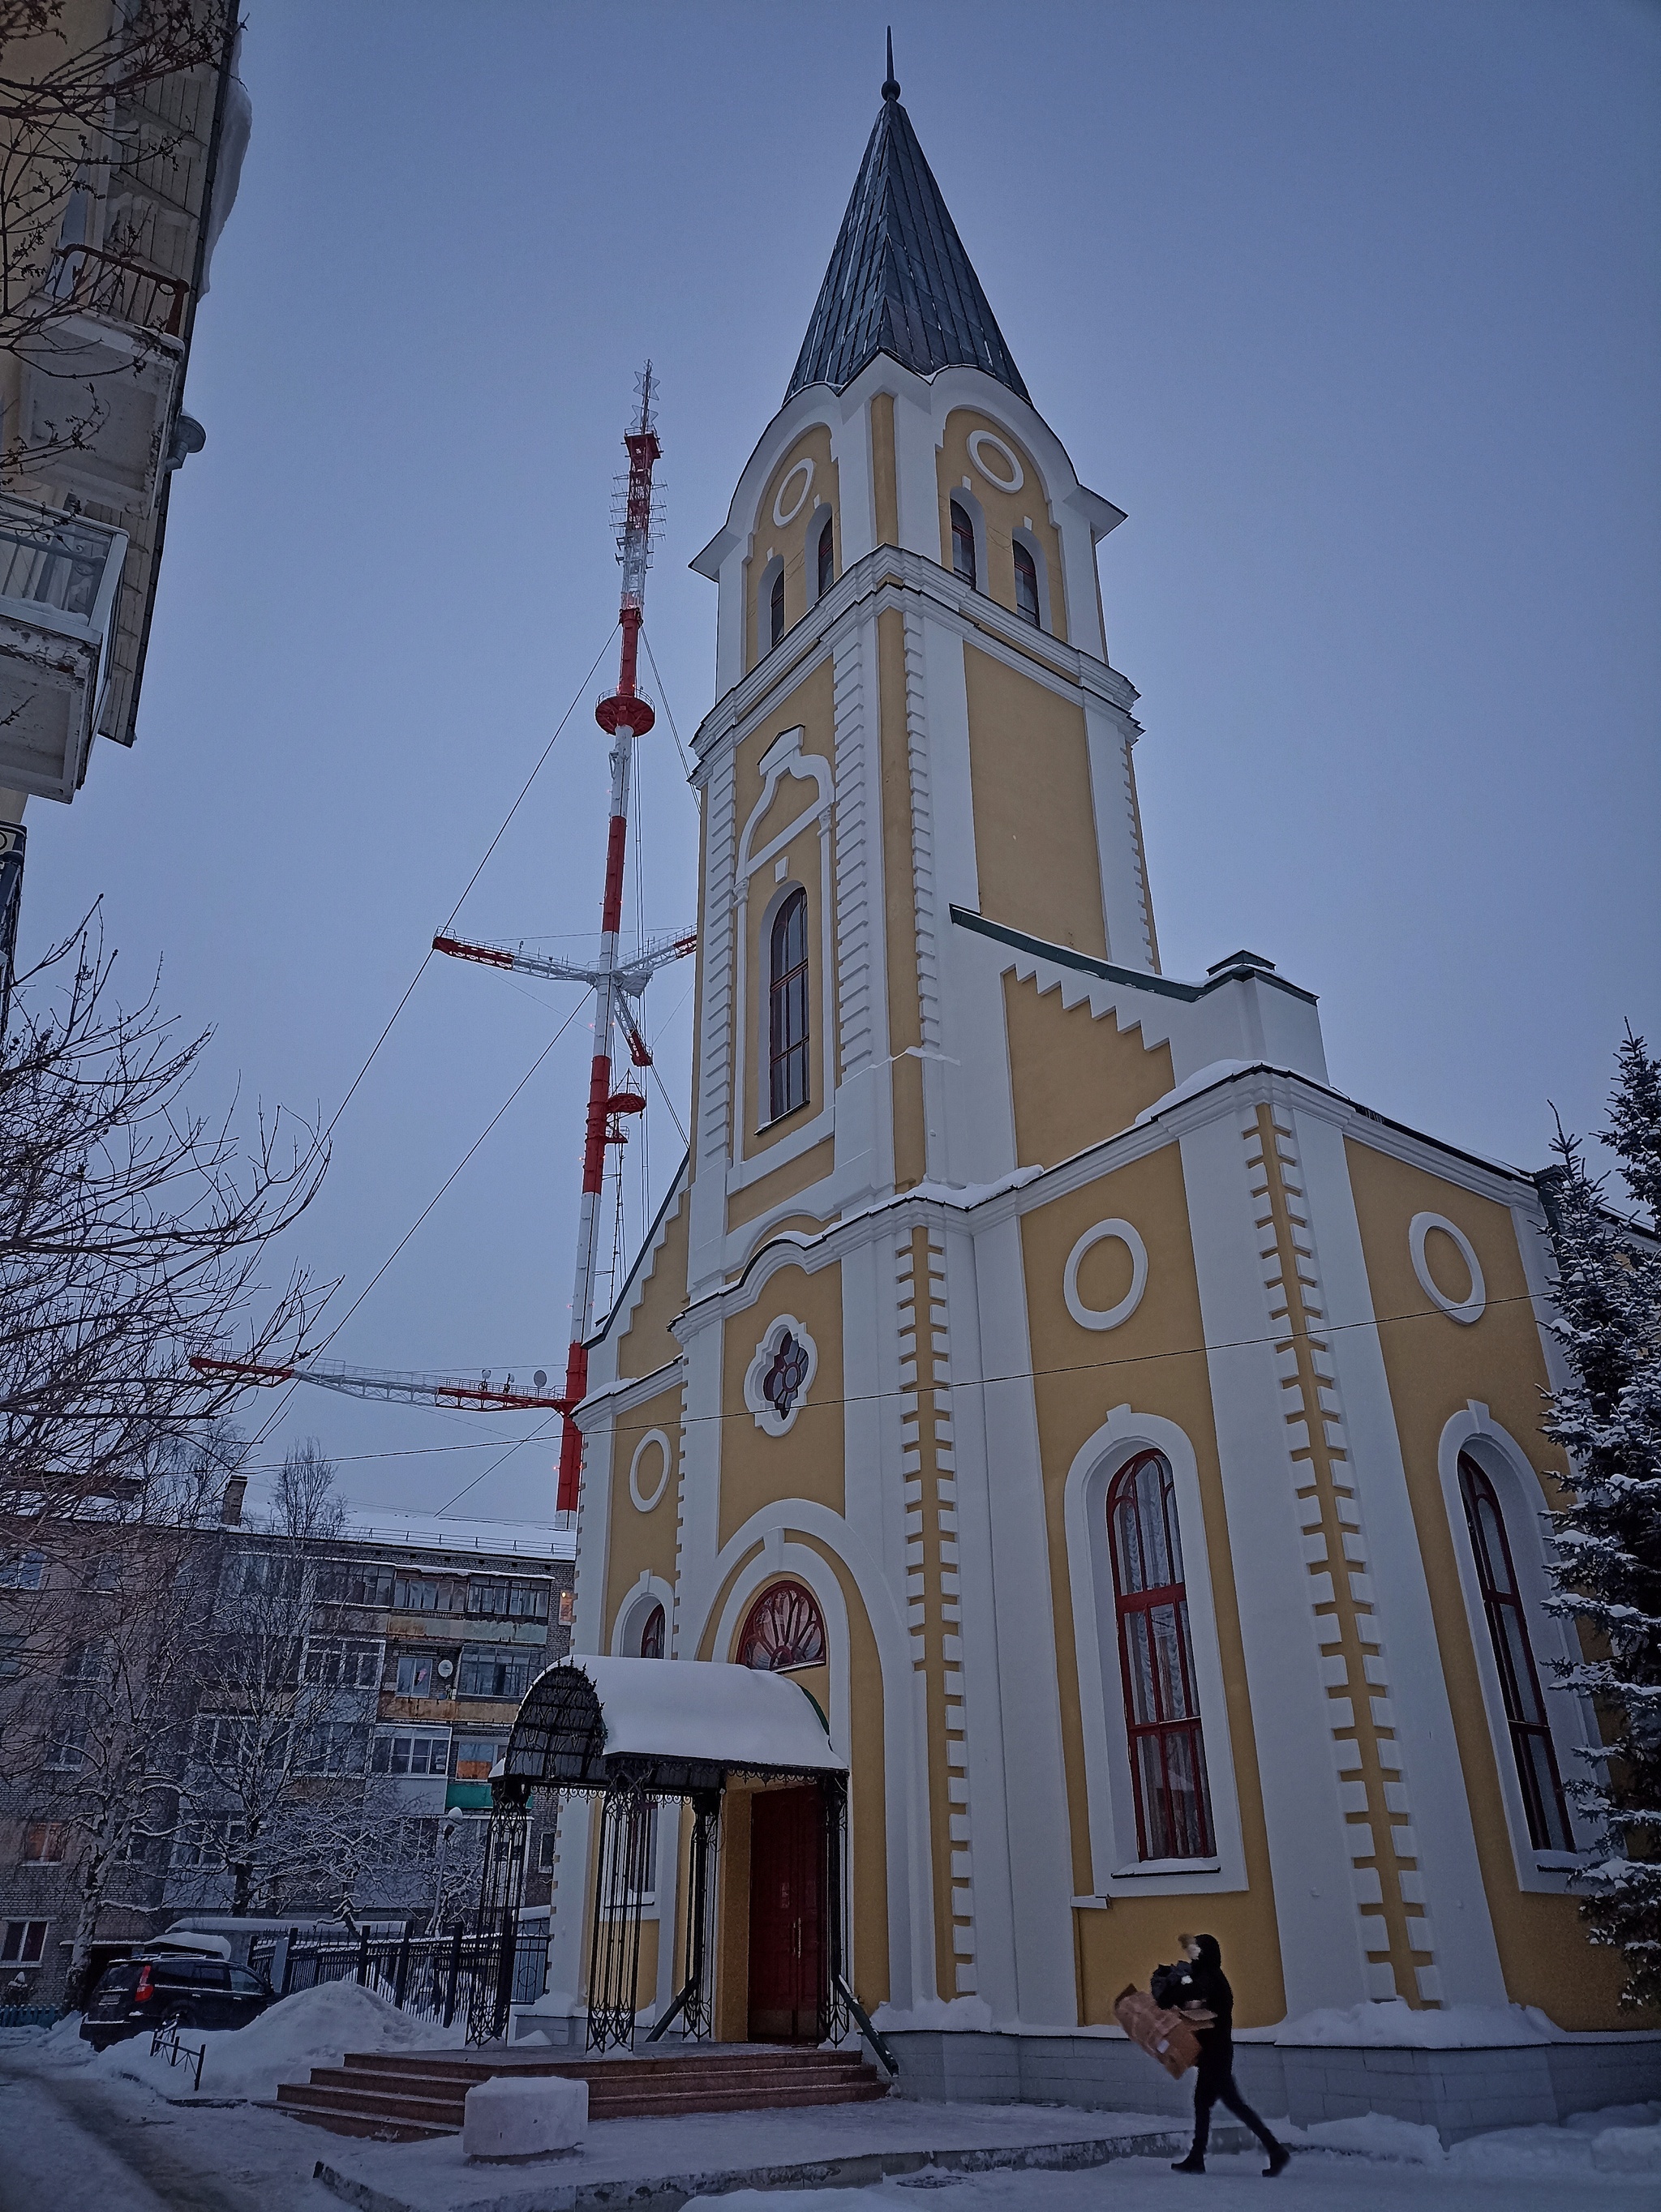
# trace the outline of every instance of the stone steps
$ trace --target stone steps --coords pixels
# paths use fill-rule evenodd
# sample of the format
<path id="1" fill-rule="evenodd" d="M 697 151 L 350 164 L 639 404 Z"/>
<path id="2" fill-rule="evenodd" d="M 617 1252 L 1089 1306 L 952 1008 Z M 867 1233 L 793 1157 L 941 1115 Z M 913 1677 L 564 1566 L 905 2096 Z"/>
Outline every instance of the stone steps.
<path id="1" fill-rule="evenodd" d="M 280 2085 L 276 2108 L 332 2132 L 386 2140 L 416 2141 L 460 2131 L 467 2088 L 496 2075 L 551 2075 L 585 2080 L 588 2086 L 590 2118 L 594 2121 L 871 2101 L 886 2094 L 886 2087 L 857 2054 L 745 2046 L 717 2053 L 581 2061 L 508 2055 L 495 2058 L 462 2053 L 347 2054 L 341 2066 L 313 2069 L 307 2083 Z"/>

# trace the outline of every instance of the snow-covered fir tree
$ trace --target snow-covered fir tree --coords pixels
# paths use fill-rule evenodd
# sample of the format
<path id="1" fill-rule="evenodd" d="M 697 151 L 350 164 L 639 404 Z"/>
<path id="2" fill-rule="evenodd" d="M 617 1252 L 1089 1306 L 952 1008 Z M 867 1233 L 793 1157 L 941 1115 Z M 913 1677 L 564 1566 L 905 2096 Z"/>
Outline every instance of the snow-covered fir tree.
<path id="1" fill-rule="evenodd" d="M 1600 1832 L 1599 1856 L 1579 1879 L 1593 1941 L 1621 1948 L 1628 1968 L 1622 2002 L 1637 2008 L 1661 2004 L 1661 1253 L 1636 1216 L 1626 1223 L 1603 1203 L 1602 1182 L 1588 1175 L 1579 1142 L 1559 1130 L 1557 1169 L 1544 1179 L 1558 1275 L 1556 1335 L 1573 1379 L 1553 1395 L 1544 1431 L 1569 1455 L 1562 1476 L 1571 1503 L 1555 1519 L 1557 1596 L 1553 1608 L 1582 1623 L 1585 1657 L 1560 1668 L 1567 1682 L 1595 1699 L 1607 1740 L 1589 1754 L 1586 1774 L 1569 1788 Z M 1615 1155 L 1631 1198 L 1661 1225 L 1661 1064 L 1628 1030 L 1610 1100 L 1610 1126 L 1599 1138 Z"/>

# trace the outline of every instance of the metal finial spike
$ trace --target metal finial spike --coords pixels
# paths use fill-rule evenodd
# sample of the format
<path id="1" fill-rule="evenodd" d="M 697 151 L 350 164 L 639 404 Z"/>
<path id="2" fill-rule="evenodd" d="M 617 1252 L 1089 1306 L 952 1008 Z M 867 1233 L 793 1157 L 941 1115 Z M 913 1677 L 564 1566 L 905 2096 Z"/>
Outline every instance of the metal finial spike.
<path id="1" fill-rule="evenodd" d="M 881 89 L 883 98 L 885 101 L 899 100 L 900 86 L 895 78 L 891 27 L 886 33 L 886 77 Z"/>

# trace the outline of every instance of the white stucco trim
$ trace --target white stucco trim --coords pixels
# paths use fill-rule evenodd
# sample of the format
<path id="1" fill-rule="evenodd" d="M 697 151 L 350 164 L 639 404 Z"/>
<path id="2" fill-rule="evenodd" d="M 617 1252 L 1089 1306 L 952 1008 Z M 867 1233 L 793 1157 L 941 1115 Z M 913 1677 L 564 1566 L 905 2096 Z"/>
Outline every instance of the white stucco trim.
<path id="1" fill-rule="evenodd" d="M 1079 1237 L 1067 1259 L 1063 1275 L 1063 1295 L 1068 1311 L 1076 1324 L 1087 1330 L 1103 1332 L 1119 1327 L 1136 1311 L 1145 1291 L 1148 1275 L 1148 1255 L 1141 1236 L 1129 1221 L 1116 1218 L 1101 1221 Z M 1082 1261 L 1096 1245 L 1107 1240 L 1123 1243 L 1131 1256 L 1132 1279 L 1128 1292 L 1110 1309 L 1095 1309 L 1084 1304 L 1078 1290 L 1078 1273 Z"/>
<path id="2" fill-rule="evenodd" d="M 700 1649 L 714 1594 L 745 1554 L 760 1542 L 763 1553 L 739 1577 L 731 1601 L 723 1605 L 712 1650 L 728 1650 L 742 1620 L 737 1610 L 769 1575 L 797 1572 L 822 1603 L 825 1581 L 837 1587 L 836 1607 L 824 1611 L 828 1633 L 847 1659 L 846 1607 L 836 1577 L 821 1554 L 787 1540 L 788 1530 L 812 1538 L 846 1567 L 859 1594 L 877 1649 L 882 1676 L 890 2002 L 907 2006 L 937 1995 L 934 1954 L 933 1873 L 929 1850 L 928 1747 L 902 1606 L 869 1550 L 844 1519 L 817 1503 L 786 1498 L 769 1504 L 733 1532 L 715 1560 L 701 1607 L 687 1603 L 680 1650 L 691 1654 Z M 839 1692 L 832 1663 L 832 1747 L 852 1764 L 848 1689 Z"/>
<path id="3" fill-rule="evenodd" d="M 807 1398 L 818 1366 L 818 1345 L 804 1324 L 794 1315 L 783 1314 L 770 1320 L 745 1371 L 743 1385 L 744 1398 L 758 1429 L 771 1438 L 781 1438 L 788 1434 Z M 788 1411 L 783 1414 L 764 1396 L 763 1388 L 769 1369 L 779 1352 L 787 1333 L 795 1340 L 806 1359 L 806 1373 Z"/>
<path id="4" fill-rule="evenodd" d="M 1560 1774 L 1565 1783 L 1587 1771 L 1576 1747 L 1598 1741 L 1597 1722 L 1589 1703 L 1557 1684 L 1551 1662 L 1580 1658 L 1570 1626 L 1547 1611 L 1547 1600 L 1555 1594 L 1547 1570 L 1546 1503 L 1536 1473 L 1519 1444 L 1480 1401 L 1471 1401 L 1445 1423 L 1439 1440 L 1438 1468 L 1460 1582 L 1519 1887 L 1530 1892 L 1561 1893 L 1574 1872 L 1561 1854 L 1538 1850 L 1530 1841 L 1500 1684 L 1465 1517 L 1457 1469 L 1460 1453 L 1467 1451 L 1494 1485 L 1502 1511 Z M 1579 1857 L 1588 1857 L 1594 1838 L 1571 1802 L 1568 1809 Z"/>
<path id="5" fill-rule="evenodd" d="M 636 1510 L 645 1515 L 653 1512 L 664 1498 L 675 1468 L 676 1452 L 669 1437 L 660 1429 L 655 1427 L 644 1433 L 636 1443 L 630 1461 L 628 1480 L 630 1499 Z M 655 1486 L 648 1492 L 639 1479 L 642 1462 L 649 1448 L 655 1445 L 662 1451 L 662 1468 Z"/>
<path id="6" fill-rule="evenodd" d="M 1486 1310 L 1486 1285 L 1477 1255 L 1469 1239 L 1457 1225 L 1445 1216 L 1428 1211 L 1414 1214 L 1409 1226 L 1409 1256 L 1421 1288 L 1439 1310 L 1461 1325 L 1475 1324 Z M 1469 1273 L 1469 1285 L 1465 1297 L 1458 1300 L 1450 1299 L 1437 1285 L 1427 1265 L 1426 1249 L 1427 1236 L 1438 1231 L 1453 1242 Z"/>
<path id="7" fill-rule="evenodd" d="M 673 1618 L 674 1595 L 672 1586 L 649 1570 L 642 1570 L 639 1581 L 627 1591 L 619 1604 L 613 1620 L 609 1650 L 612 1656 L 640 1657 L 639 1636 L 654 1606 L 660 1604 L 664 1609 L 666 1652 L 668 1632 Z"/>
<path id="8" fill-rule="evenodd" d="M 1186 1434 L 1176 1425 L 1125 1405 L 1116 1407 L 1073 1459 L 1064 1490 L 1064 1517 L 1084 1750 L 1094 1894 L 1105 1897 L 1237 1892 L 1248 1885 L 1223 1669 L 1196 1453 Z M 1172 1470 L 1187 1594 L 1189 1625 L 1216 1849 L 1206 1860 L 1139 1864 L 1134 1791 L 1125 1718 L 1114 1583 L 1104 1502 L 1112 1480 L 1129 1459 L 1149 1449 L 1159 1452 Z"/>

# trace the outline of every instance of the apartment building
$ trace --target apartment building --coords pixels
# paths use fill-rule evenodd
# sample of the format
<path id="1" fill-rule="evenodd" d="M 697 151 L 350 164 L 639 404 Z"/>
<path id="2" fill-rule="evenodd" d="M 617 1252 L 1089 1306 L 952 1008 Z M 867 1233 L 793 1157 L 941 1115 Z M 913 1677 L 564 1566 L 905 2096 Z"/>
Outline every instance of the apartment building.
<path id="1" fill-rule="evenodd" d="M 173 477 L 206 434 L 182 407 L 192 335 L 214 246 L 233 201 L 251 125 L 251 104 L 236 73 L 236 13 L 221 0 L 199 0 L 161 24 L 118 0 L 46 0 L 38 34 L 8 42 L 6 114 L 0 120 L 0 963 L 15 939 L 28 798 L 71 802 L 84 780 L 95 735 L 132 744 Z"/>
<path id="2" fill-rule="evenodd" d="M 240 1480 L 229 1485 L 217 1526 L 127 1537 L 84 1522 L 0 1550 L 0 2002 L 58 2001 L 64 1992 L 89 1861 L 113 1850 L 119 1861 L 94 1933 L 93 1963 L 103 1964 L 188 1912 L 356 1913 L 449 1924 L 472 1910 L 491 1777 L 526 1686 L 569 1648 L 574 1536 L 532 1526 L 382 1516 L 303 1545 L 242 1523 Z M 525 1904 L 547 1905 L 552 1860 L 551 1802 L 535 1809 Z M 170 1590 L 170 1619 L 151 1623 L 145 1611 L 161 1585 Z"/>

